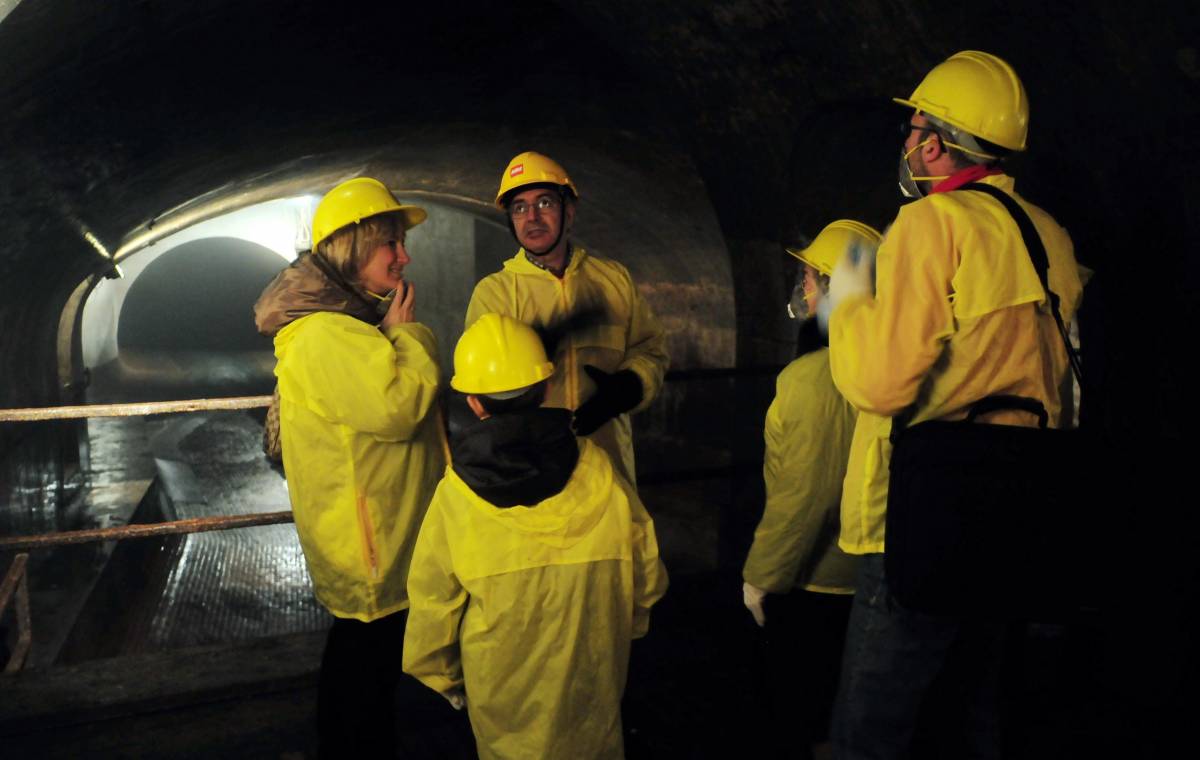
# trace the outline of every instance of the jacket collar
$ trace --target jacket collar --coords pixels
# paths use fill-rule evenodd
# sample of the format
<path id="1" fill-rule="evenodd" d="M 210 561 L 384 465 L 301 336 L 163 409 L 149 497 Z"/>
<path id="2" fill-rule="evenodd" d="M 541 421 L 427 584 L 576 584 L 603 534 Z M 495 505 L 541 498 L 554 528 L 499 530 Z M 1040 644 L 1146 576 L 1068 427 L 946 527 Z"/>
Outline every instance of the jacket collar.
<path id="1" fill-rule="evenodd" d="M 537 266 L 529 260 L 526 250 L 522 247 L 517 252 L 515 256 L 507 260 L 504 264 L 504 269 L 516 274 L 539 276 L 557 280 L 554 274 L 547 269 Z M 572 246 L 570 259 L 563 276 L 563 280 L 570 276 L 580 268 L 587 257 L 587 253 L 582 247 Z"/>
<path id="2" fill-rule="evenodd" d="M 930 194 L 953 191 L 964 185 L 990 176 L 1004 174 L 1000 168 L 977 165 L 959 170 L 937 184 L 930 190 Z"/>
<path id="3" fill-rule="evenodd" d="M 380 320 L 376 304 L 371 303 L 351 286 L 342 280 L 330 266 L 321 266 L 317 258 L 310 253 L 304 253 L 276 276 L 266 287 L 254 306 L 256 324 L 261 334 L 272 337 L 290 323 L 315 312 L 338 312 L 371 324 L 377 324 Z"/>
<path id="4" fill-rule="evenodd" d="M 572 476 L 578 457 L 578 446 L 570 427 L 571 413 L 565 409 L 541 407 L 529 410 L 499 414 L 480 421 L 465 429 L 453 443 L 452 469 L 474 493 L 495 507 L 505 508 L 520 505 L 532 506 L 560 492 Z"/>

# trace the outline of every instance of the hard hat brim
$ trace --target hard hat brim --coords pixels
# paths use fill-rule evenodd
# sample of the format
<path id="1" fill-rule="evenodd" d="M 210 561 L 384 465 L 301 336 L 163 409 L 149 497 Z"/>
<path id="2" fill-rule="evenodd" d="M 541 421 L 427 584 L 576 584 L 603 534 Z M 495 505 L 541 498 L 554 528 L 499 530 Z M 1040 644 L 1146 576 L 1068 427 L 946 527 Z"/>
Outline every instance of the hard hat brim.
<path id="1" fill-rule="evenodd" d="M 484 395 L 494 393 L 502 393 L 530 387 L 550 378 L 553 374 L 554 366 L 552 362 L 547 361 L 529 369 L 518 378 L 509 378 L 509 382 L 488 381 L 477 377 L 467 377 L 457 372 L 451 379 L 450 384 L 453 389 L 466 394 L 475 395 Z"/>
<path id="2" fill-rule="evenodd" d="M 1023 143 L 1019 144 L 1011 143 L 1011 141 L 999 142 L 995 139 L 990 139 L 984 136 L 975 134 L 969 126 L 959 120 L 937 112 L 927 106 L 923 106 L 919 103 L 910 99 L 892 98 L 893 102 L 903 106 L 910 107 L 916 111 L 941 121 L 965 132 L 978 139 L 987 140 L 1008 150 L 1016 152 L 1023 152 L 1027 149 Z"/>
<path id="3" fill-rule="evenodd" d="M 798 260 L 802 263 L 812 267 L 822 274 L 828 276 L 833 272 L 814 262 L 802 254 L 805 249 L 785 248 L 786 252 Z"/>
<path id="4" fill-rule="evenodd" d="M 941 114 L 935 113 L 927 108 L 923 108 L 918 102 L 910 99 L 896 98 L 892 98 L 893 102 L 903 106 L 910 107 L 916 111 L 933 117 L 947 124 L 970 133 L 966 125 L 953 118 Z"/>
<path id="5" fill-rule="evenodd" d="M 423 207 L 401 204 L 393 208 L 384 209 L 341 226 L 316 239 L 311 243 L 314 251 L 320 243 L 342 230 L 360 224 L 368 219 L 387 214 L 397 214 L 401 217 L 404 230 L 407 231 L 424 222 L 428 217 L 428 213 Z"/>
<path id="6" fill-rule="evenodd" d="M 428 216 L 428 212 L 422 207 L 413 205 L 406 205 L 402 204 L 393 211 L 399 213 L 403 216 L 405 230 L 411 229 L 427 220 Z"/>

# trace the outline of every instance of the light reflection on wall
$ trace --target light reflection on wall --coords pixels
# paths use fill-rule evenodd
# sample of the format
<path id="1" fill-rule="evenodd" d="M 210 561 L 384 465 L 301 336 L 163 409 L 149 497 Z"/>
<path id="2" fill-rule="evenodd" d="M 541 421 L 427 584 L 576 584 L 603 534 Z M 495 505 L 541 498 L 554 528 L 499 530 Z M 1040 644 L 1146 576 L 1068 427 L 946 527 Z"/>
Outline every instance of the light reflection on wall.
<path id="1" fill-rule="evenodd" d="M 20 4 L 21 0 L 0 0 L 0 23 Z"/>
<path id="2" fill-rule="evenodd" d="M 126 296 L 137 278 L 154 260 L 180 245 L 199 239 L 214 237 L 232 237 L 254 242 L 276 253 L 285 261 L 293 261 L 298 251 L 307 249 L 310 238 L 312 212 L 319 198 L 307 195 L 259 204 L 196 224 L 122 260 L 121 265 L 124 278 L 100 281 L 89 296 L 84 308 L 81 335 L 84 365 L 93 368 L 116 358 L 118 353 L 117 331 L 120 312 Z"/>

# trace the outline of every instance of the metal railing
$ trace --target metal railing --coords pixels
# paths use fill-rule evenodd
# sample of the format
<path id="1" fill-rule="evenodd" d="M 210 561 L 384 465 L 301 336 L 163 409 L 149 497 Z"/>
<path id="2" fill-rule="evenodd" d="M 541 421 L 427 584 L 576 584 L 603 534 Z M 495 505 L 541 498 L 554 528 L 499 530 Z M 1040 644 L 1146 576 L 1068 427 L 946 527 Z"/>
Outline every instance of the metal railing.
<path id="1" fill-rule="evenodd" d="M 214 410 L 238 410 L 269 407 L 272 395 L 259 396 L 229 397 L 206 399 L 127 403 L 26 408 L 0 409 L 0 422 L 21 422 L 102 417 L 118 417 L 141 416 L 164 413 L 181 413 Z"/>
<path id="2" fill-rule="evenodd" d="M 0 552 L 18 550 L 0 587 L 0 615 L 4 614 L 11 599 L 16 598 L 17 641 L 3 672 L 12 673 L 21 669 L 32 646 L 32 632 L 27 570 L 29 557 L 28 550 L 89 543 L 225 530 L 294 522 L 291 510 L 267 513 L 196 518 L 164 522 L 0 538 Z M 0 410 L 0 422 L 24 422 L 102 417 L 125 417 L 218 410 L 225 411 L 268 407 L 273 397 L 267 395 L 171 401 L 7 409 Z"/>
<path id="3" fill-rule="evenodd" d="M 138 524 L 106 528 L 57 532 L 37 535 L 0 538 L 0 550 L 26 550 L 79 544 L 180 534 L 187 534 L 293 522 L 292 511 L 195 518 L 148 524 Z"/>
<path id="4" fill-rule="evenodd" d="M 0 616 L 4 613 L 8 606 L 10 600 L 15 594 L 16 600 L 15 608 L 18 632 L 17 642 L 4 669 L 4 673 L 12 673 L 20 670 L 32 645 L 32 635 L 27 571 L 28 553 L 21 553 L 15 557 L 0 587 Z"/>
<path id="5" fill-rule="evenodd" d="M 0 588 L 0 616 L 4 613 L 11 598 L 15 592 L 18 639 L 5 670 L 10 673 L 20 669 L 32 645 L 27 568 L 29 550 L 79 544 L 224 530 L 294 522 L 293 513 L 289 510 L 269 513 L 196 518 L 164 522 L 0 538 L 0 552 L 18 551 Z M 27 422 L 105 417 L 128 417 L 216 410 L 227 411 L 269 407 L 271 395 L 169 401 L 0 409 L 0 422 Z M 669 383 L 777 374 L 783 367 L 770 365 L 738 368 L 703 368 L 668 372 L 665 380 Z M 727 476 L 733 472 L 733 468 L 727 467 L 714 472 L 710 467 L 697 472 L 674 473 L 670 476 L 646 476 L 646 482 Z"/>

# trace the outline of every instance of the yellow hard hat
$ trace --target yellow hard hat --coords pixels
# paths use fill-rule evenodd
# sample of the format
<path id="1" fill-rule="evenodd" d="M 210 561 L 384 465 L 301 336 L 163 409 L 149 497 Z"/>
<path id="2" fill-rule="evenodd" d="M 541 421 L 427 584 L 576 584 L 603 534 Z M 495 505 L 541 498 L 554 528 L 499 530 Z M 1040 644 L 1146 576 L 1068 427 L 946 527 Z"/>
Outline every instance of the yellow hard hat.
<path id="1" fill-rule="evenodd" d="M 319 203 L 313 215 L 312 248 L 315 252 L 319 243 L 341 228 L 350 224 L 356 224 L 367 218 L 390 212 L 398 212 L 402 217 L 405 230 L 410 229 L 426 219 L 428 214 L 422 207 L 400 204 L 382 182 L 374 178 L 360 177 L 341 183 L 328 192 Z"/>
<path id="2" fill-rule="evenodd" d="M 503 208 L 501 201 L 510 192 L 528 185 L 547 183 L 568 187 L 576 198 L 580 197 L 577 189 L 564 168 L 559 164 L 545 155 L 536 152 L 528 151 L 517 155 L 508 164 L 502 176 L 495 200 L 496 207 Z"/>
<path id="3" fill-rule="evenodd" d="M 929 72 L 908 99 L 894 98 L 895 102 L 909 106 L 974 136 L 1013 151 L 1025 151 L 1029 113 L 1028 98 L 1021 82 L 1013 68 L 1005 61 L 991 54 L 977 51 L 964 51 L 955 54 Z"/>
<path id="4" fill-rule="evenodd" d="M 870 226 L 854 220 L 842 219 L 828 224 L 808 246 L 802 249 L 786 248 L 787 252 L 803 262 L 812 266 L 824 275 L 831 275 L 840 257 L 853 246 L 858 245 L 874 250 L 880 244 L 882 237 L 880 233 Z"/>
<path id="5" fill-rule="evenodd" d="M 541 339 L 531 327 L 506 315 L 488 313 L 483 315 L 463 333 L 456 346 L 454 354 L 455 373 L 450 382 L 452 388 L 467 394 L 489 394 L 515 390 L 534 385 L 550 377 L 555 369 L 548 359 Z"/>

